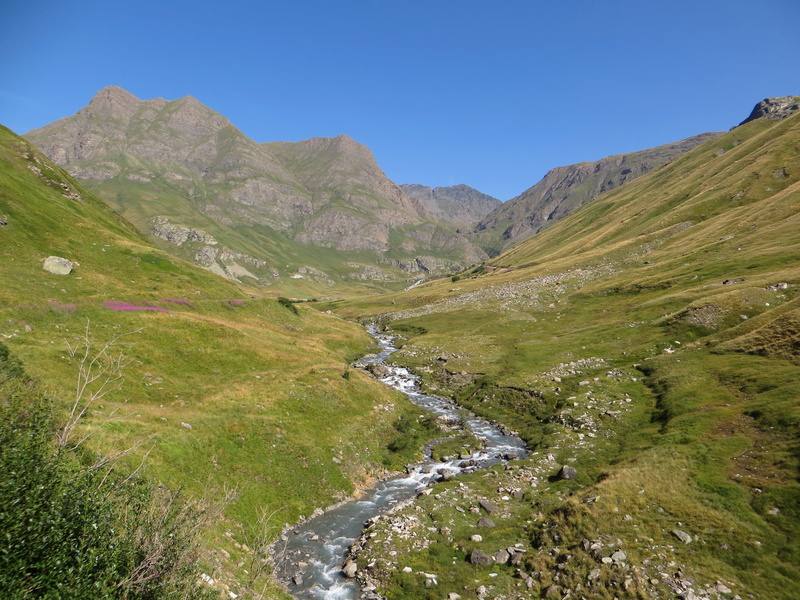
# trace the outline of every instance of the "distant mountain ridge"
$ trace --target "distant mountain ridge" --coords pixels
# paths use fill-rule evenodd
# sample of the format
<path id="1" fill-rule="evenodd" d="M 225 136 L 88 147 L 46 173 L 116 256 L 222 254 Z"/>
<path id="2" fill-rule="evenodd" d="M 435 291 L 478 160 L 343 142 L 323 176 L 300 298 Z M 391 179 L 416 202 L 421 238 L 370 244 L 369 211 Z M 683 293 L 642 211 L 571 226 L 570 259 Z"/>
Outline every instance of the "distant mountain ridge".
<path id="1" fill-rule="evenodd" d="M 477 224 L 470 239 L 493 254 L 499 253 L 541 231 L 573 210 L 591 201 L 599 195 L 616 188 L 656 168 L 666 164 L 678 156 L 723 133 L 704 133 L 678 142 L 636 152 L 609 156 L 598 161 L 586 162 L 557 167 L 549 171 L 541 181 L 518 196 L 504 203 Z"/>
<path id="2" fill-rule="evenodd" d="M 244 272 L 264 285 L 278 278 L 307 279 L 315 284 L 374 279 L 385 281 L 456 269 L 485 260 L 486 254 L 445 224 L 437 223 L 421 201 L 410 198 L 382 172 L 369 149 L 348 137 L 316 138 L 295 143 L 275 142 L 260 144 L 243 135 L 228 119 L 189 96 L 171 102 L 163 99 L 141 100 L 121 88 L 112 85 L 100 91 L 87 106 L 74 115 L 28 133 L 25 137 L 165 248 L 234 279 Z M 179 248 L 155 230 L 167 226 L 204 231 L 205 241 L 189 235 Z"/>
<path id="3" fill-rule="evenodd" d="M 453 186 L 433 188 L 418 184 L 401 184 L 401 188 L 409 197 L 419 199 L 431 213 L 434 218 L 441 222 L 446 222 L 463 231 L 472 229 L 477 223 L 503 203 L 499 200 L 463 184 Z"/>

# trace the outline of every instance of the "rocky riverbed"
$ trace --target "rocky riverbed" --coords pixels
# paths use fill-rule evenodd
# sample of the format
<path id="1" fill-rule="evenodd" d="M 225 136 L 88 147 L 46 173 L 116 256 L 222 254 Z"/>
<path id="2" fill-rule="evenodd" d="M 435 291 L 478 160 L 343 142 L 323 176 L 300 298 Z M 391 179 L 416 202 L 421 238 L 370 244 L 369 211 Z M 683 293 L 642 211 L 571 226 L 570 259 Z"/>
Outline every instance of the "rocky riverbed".
<path id="1" fill-rule="evenodd" d="M 357 541 L 366 524 L 375 522 L 382 515 L 412 504 L 416 496 L 427 494 L 434 483 L 451 479 L 457 475 L 524 457 L 527 453 L 524 442 L 512 432 L 498 427 L 482 419 L 466 413 L 450 400 L 421 393 L 418 378 L 405 368 L 386 363 L 388 358 L 394 351 L 393 337 L 379 333 L 374 327 L 371 331 L 381 346 L 381 352 L 361 359 L 354 366 L 368 368 L 384 382 L 407 394 L 411 401 L 456 426 L 465 427 L 484 442 L 484 448 L 466 455 L 439 462 L 429 458 L 417 464 L 408 466 L 406 473 L 378 483 L 356 500 L 340 504 L 309 519 L 283 534 L 272 548 L 276 576 L 295 597 L 304 599 L 377 597 L 374 589 L 359 571 L 353 558 L 358 549 Z"/>

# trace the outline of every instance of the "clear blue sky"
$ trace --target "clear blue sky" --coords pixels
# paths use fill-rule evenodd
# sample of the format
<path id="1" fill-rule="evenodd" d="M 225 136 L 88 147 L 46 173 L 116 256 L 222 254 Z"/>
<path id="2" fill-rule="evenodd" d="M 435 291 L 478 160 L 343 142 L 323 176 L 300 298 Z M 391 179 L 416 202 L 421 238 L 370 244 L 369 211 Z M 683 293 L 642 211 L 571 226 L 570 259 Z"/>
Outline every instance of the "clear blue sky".
<path id="1" fill-rule="evenodd" d="M 7 0 L 0 7 L 0 122 L 20 134 L 77 112 L 105 85 L 120 85 L 141 99 L 193 97 L 229 118 L 243 133 L 260 142 L 346 134 L 371 148 L 383 170 L 396 182 L 442 186 L 464 183 L 505 201 L 536 183 L 552 167 L 660 145 L 706 131 L 726 130 L 743 120 L 756 102 L 768 96 L 800 94 L 800 3 L 796 0 L 591 1 L 587 0 L 274 0 L 250 1 Z"/>

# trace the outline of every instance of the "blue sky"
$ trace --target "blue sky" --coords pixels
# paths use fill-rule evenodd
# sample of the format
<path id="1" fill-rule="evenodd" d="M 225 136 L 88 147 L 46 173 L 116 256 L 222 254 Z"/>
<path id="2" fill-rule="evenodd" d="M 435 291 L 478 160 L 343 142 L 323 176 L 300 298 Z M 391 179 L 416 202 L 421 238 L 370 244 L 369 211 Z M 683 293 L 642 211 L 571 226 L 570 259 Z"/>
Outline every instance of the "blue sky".
<path id="1" fill-rule="evenodd" d="M 441 186 L 464 183 L 506 201 L 537 182 L 552 167 L 660 145 L 706 131 L 726 130 L 743 120 L 756 102 L 768 96 L 800 94 L 800 3 L 795 0 L 628 1 L 410 0 L 153 1 L 25 0 L 0 6 L 0 122 L 20 134 L 77 112 L 105 85 L 119 85 L 142 99 L 192 96 L 227 117 L 248 136 L 261 142 L 347 134 L 369 147 L 394 182 Z"/>

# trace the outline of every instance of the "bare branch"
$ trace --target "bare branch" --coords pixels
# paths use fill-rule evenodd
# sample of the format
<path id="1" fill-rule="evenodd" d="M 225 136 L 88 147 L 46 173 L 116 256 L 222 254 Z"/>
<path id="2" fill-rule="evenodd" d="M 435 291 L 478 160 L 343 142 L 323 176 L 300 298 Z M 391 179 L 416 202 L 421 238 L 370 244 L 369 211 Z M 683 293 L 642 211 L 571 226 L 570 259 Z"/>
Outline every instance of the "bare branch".
<path id="1" fill-rule="evenodd" d="M 122 339 L 142 331 L 141 329 L 115 336 L 94 351 L 97 346 L 92 340 L 89 320 L 87 320 L 86 329 L 79 343 L 73 344 L 66 340 L 68 357 L 77 365 L 75 394 L 69 413 L 57 436 L 58 448 L 74 450 L 83 444 L 91 435 L 91 431 L 76 439 L 78 426 L 91 407 L 122 386 L 124 379 L 124 371 L 133 361 L 124 355 L 122 349 L 131 345 Z M 121 406 L 117 406 L 105 420 L 106 423 L 115 416 Z"/>

